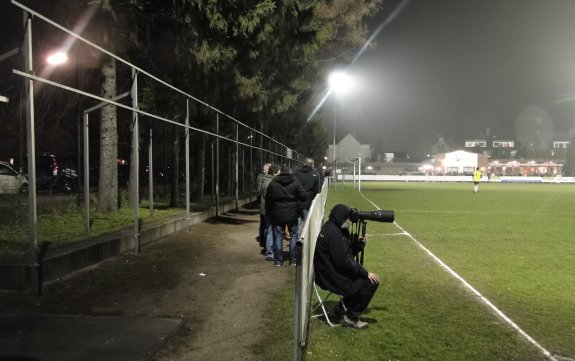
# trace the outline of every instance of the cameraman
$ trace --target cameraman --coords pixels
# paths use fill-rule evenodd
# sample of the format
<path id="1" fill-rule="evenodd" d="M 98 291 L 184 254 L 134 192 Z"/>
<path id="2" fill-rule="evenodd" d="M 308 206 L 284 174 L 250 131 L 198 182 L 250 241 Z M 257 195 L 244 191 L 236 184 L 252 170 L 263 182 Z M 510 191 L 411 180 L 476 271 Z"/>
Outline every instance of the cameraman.
<path id="1" fill-rule="evenodd" d="M 377 274 L 368 271 L 360 264 L 355 261 L 355 256 L 360 251 L 361 245 L 354 243 L 348 229 L 351 223 L 350 218 L 350 208 L 342 204 L 337 204 L 331 211 L 329 218 L 318 235 L 314 257 L 315 281 L 321 288 L 342 295 L 342 301 L 336 306 L 335 313 L 339 317 L 343 316 L 341 323 L 346 326 L 358 329 L 364 329 L 368 327 L 367 323 L 360 320 L 361 313 L 365 311 L 379 285 L 379 278 Z M 365 244 L 366 239 L 359 240 Z"/>

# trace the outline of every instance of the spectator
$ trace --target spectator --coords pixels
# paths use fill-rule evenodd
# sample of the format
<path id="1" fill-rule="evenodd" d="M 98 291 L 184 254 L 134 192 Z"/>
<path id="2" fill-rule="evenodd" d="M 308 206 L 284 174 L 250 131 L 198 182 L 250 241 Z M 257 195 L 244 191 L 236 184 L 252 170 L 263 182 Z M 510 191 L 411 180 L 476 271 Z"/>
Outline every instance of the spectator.
<path id="1" fill-rule="evenodd" d="M 289 249 L 290 264 L 295 266 L 296 256 L 295 244 L 297 240 L 298 226 L 299 219 L 301 216 L 301 204 L 305 202 L 307 194 L 298 180 L 291 172 L 290 168 L 286 166 L 282 166 L 279 174 L 273 178 L 268 187 L 265 198 L 266 214 L 272 225 L 274 261 L 274 265 L 278 267 L 283 266 L 283 250 L 284 230 L 287 225 L 290 236 Z"/>
<path id="2" fill-rule="evenodd" d="M 273 244 L 273 239 L 271 223 L 268 216 L 266 214 L 266 201 L 265 203 L 267 189 L 273 178 L 275 176 L 279 175 L 280 171 L 280 167 L 275 164 L 269 165 L 268 173 L 263 176 L 261 186 L 258 190 L 262 196 L 260 206 L 260 222 L 265 223 L 265 230 L 263 234 L 265 241 L 265 259 L 269 261 L 274 261 Z"/>
<path id="3" fill-rule="evenodd" d="M 270 168 L 270 163 L 266 163 L 263 165 L 262 172 L 257 176 L 256 183 L 256 190 L 258 194 L 258 201 L 260 204 L 260 221 L 258 239 L 260 246 L 264 247 L 265 243 L 265 233 L 267 226 L 264 218 L 265 212 L 263 214 L 261 211 L 263 203 L 263 208 L 265 208 L 265 205 L 262 200 L 262 195 L 261 191 L 262 187 L 262 183 L 268 174 L 269 166 Z"/>
<path id="4" fill-rule="evenodd" d="M 313 168 L 314 164 L 314 160 L 310 158 L 306 158 L 301 168 L 296 171 L 295 176 L 300 182 L 307 193 L 307 198 L 302 207 L 302 219 L 304 222 L 312 202 L 316 195 L 320 192 L 321 188 L 320 177 L 318 173 Z"/>
<path id="5" fill-rule="evenodd" d="M 336 316 L 342 317 L 342 324 L 349 327 L 360 329 L 368 328 L 368 323 L 360 320 L 360 316 L 365 310 L 369 304 L 379 285 L 379 278 L 377 274 L 367 271 L 362 264 L 356 262 L 355 257 L 360 249 L 360 242 L 366 242 L 365 238 L 354 243 L 348 229 L 350 222 L 350 211 L 348 207 L 342 204 L 337 204 L 330 213 L 329 219 L 322 228 L 317 240 L 314 258 L 315 282 L 322 288 L 342 296 L 342 300 L 336 307 Z"/>

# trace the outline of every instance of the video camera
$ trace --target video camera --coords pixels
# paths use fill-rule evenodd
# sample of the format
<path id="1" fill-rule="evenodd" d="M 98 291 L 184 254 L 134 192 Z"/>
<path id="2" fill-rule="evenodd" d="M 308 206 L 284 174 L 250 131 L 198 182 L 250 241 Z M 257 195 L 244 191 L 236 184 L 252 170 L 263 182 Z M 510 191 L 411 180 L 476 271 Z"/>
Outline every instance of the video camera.
<path id="1" fill-rule="evenodd" d="M 362 221 L 362 222 L 367 220 L 372 221 L 394 223 L 394 211 L 390 210 L 363 211 L 359 211 L 354 208 L 350 208 L 350 222 L 355 223 Z"/>

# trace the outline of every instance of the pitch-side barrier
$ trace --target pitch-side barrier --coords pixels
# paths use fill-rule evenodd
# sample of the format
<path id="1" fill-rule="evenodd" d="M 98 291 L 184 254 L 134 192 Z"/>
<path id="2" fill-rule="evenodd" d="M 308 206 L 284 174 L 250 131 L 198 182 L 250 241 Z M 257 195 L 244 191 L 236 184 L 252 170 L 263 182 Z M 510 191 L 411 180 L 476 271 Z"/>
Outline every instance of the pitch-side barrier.
<path id="1" fill-rule="evenodd" d="M 473 179 L 471 175 L 463 176 L 451 176 L 429 175 L 376 175 L 362 174 L 360 177 L 351 175 L 338 175 L 338 181 L 379 181 L 402 182 L 473 182 Z M 575 177 L 568 177 L 558 176 L 552 177 L 530 176 L 494 176 L 489 179 L 486 175 L 482 175 L 481 182 L 508 183 L 575 183 Z"/>
<path id="2" fill-rule="evenodd" d="M 317 195 L 312 203 L 308 214 L 301 227 L 297 244 L 296 280 L 295 285 L 294 338 L 294 360 L 298 361 L 301 360 L 301 351 L 306 343 L 310 308 L 314 274 L 313 263 L 314 254 L 317 237 L 322 227 L 328 191 L 328 184 L 327 180 L 323 184 L 321 192 Z"/>

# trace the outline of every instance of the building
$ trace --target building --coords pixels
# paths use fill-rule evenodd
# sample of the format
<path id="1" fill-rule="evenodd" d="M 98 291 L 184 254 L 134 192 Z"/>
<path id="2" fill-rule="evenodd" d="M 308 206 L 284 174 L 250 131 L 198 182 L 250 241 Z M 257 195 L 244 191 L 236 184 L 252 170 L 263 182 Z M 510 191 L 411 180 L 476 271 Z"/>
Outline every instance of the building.
<path id="1" fill-rule="evenodd" d="M 434 146 L 434 150 L 441 150 L 424 161 L 412 161 L 409 156 L 402 157 L 400 153 L 383 153 L 382 159 L 372 159 L 372 150 L 370 145 L 359 143 L 351 134 L 347 134 L 336 146 L 337 173 L 351 174 L 357 165 L 354 161 L 361 156 L 361 173 L 367 175 L 415 175 L 419 174 L 434 175 L 467 175 L 472 173 L 477 166 L 485 173 L 501 176 L 553 176 L 562 175 L 564 161 L 569 145 L 569 138 L 563 133 L 553 135 L 553 142 L 549 145 L 551 150 L 548 159 L 517 159 L 516 141 L 509 139 L 504 140 L 487 137 L 483 139 L 470 139 L 465 141 L 465 149 L 448 152 L 449 148 L 441 136 Z M 333 145 L 329 145 L 325 164 L 329 167 L 333 161 Z"/>
<path id="2" fill-rule="evenodd" d="M 492 173 L 499 176 L 549 176 L 547 177 L 562 175 L 563 173 L 563 163 L 551 160 L 540 161 L 532 160 L 527 161 L 523 160 L 492 160 L 489 165 L 488 172 Z"/>
<path id="3" fill-rule="evenodd" d="M 339 165 L 347 160 L 357 159 L 360 155 L 363 160 L 371 158 L 371 148 L 369 144 L 360 144 L 352 135 L 348 133 L 340 142 L 336 144 L 335 155 L 336 160 Z M 333 144 L 330 144 L 326 155 L 326 164 L 333 164 Z"/>
<path id="4" fill-rule="evenodd" d="M 432 174 L 451 175 L 471 174 L 478 166 L 483 172 L 487 170 L 489 166 L 488 157 L 484 154 L 474 153 L 462 150 L 458 150 L 452 152 L 436 154 L 433 158 L 432 163 Z"/>

